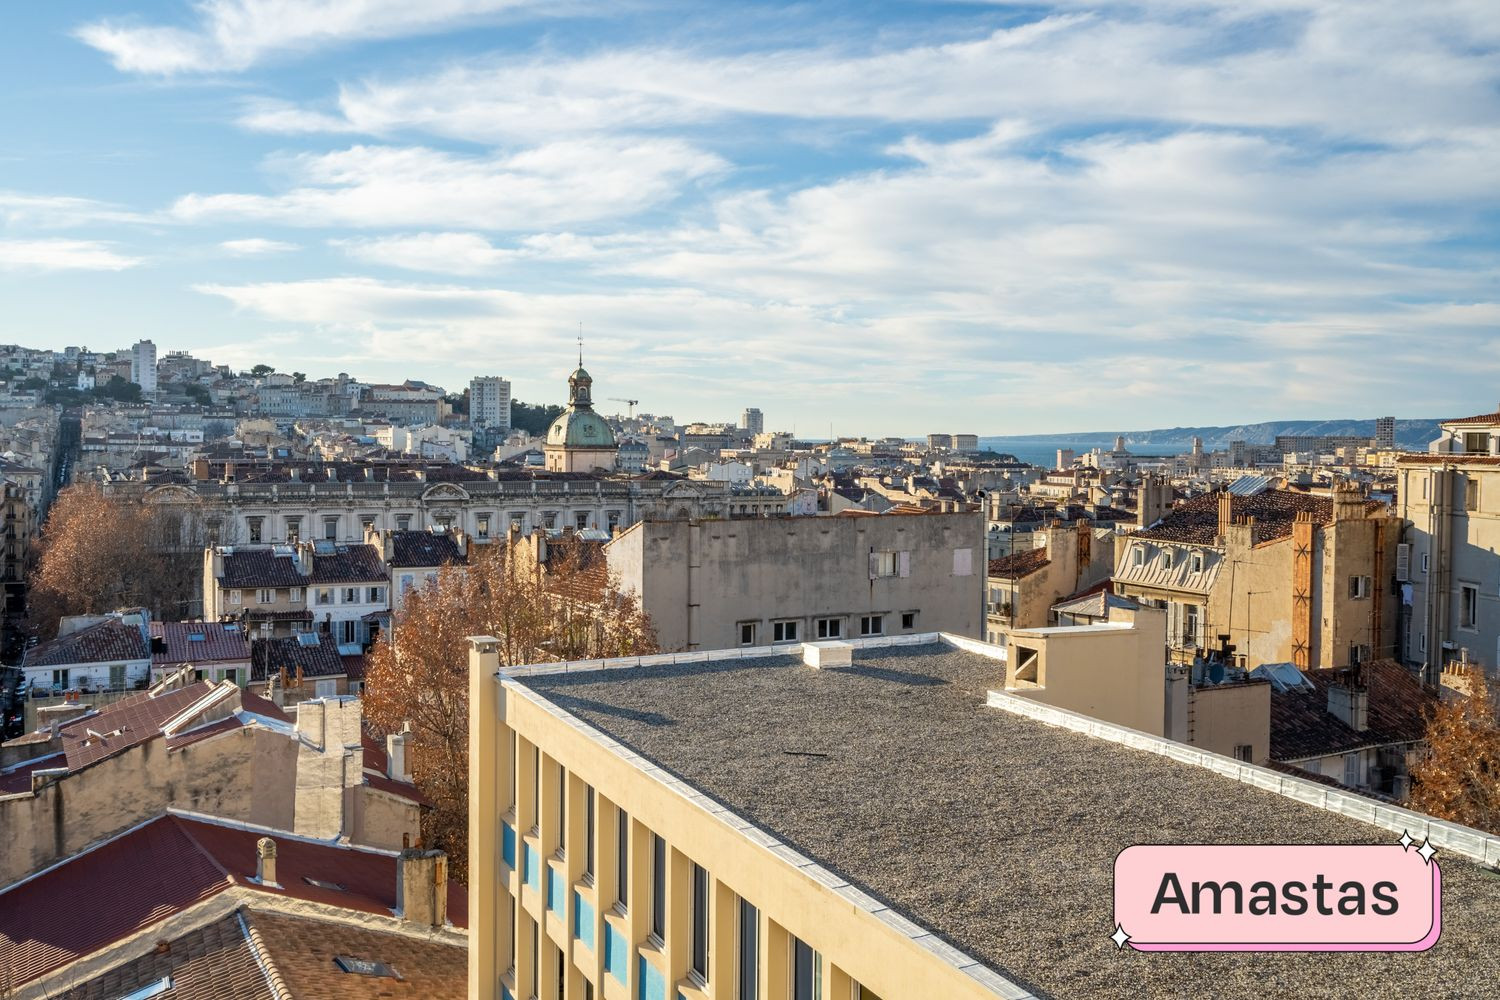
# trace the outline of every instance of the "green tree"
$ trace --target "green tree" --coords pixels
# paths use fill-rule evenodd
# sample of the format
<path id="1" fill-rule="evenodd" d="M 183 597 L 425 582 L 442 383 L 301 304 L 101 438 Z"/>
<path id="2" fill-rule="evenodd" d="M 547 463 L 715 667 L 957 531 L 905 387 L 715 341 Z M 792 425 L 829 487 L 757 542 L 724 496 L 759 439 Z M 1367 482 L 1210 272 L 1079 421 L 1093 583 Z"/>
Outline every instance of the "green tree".
<path id="1" fill-rule="evenodd" d="M 536 404 L 529 404 L 517 401 L 512 403 L 512 427 L 525 430 L 534 435 L 543 435 L 555 419 L 566 409 L 562 405 Z"/>
<path id="2" fill-rule="evenodd" d="M 272 366 L 263 364 L 258 364 L 250 370 L 250 375 L 254 377 L 263 377 L 276 371 Z"/>

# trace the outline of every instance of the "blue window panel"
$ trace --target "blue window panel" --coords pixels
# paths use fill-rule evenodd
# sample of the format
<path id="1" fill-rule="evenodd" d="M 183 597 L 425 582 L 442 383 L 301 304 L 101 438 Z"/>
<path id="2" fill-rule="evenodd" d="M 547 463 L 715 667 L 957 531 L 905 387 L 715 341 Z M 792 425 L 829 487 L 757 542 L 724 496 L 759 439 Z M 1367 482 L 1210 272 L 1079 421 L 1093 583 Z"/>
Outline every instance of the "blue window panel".
<path id="1" fill-rule="evenodd" d="M 512 994 L 502 984 L 501 991 L 502 1000 L 513 1000 Z"/>
<path id="2" fill-rule="evenodd" d="M 563 881 L 556 870 L 548 866 L 547 908 L 560 918 L 565 916 L 564 906 L 565 900 L 565 891 Z"/>
<path id="3" fill-rule="evenodd" d="M 583 898 L 580 893 L 575 890 L 573 894 L 574 909 L 573 914 L 573 937 L 578 940 L 591 950 L 595 950 L 595 936 L 594 927 L 595 913 L 592 905 Z"/>
<path id="4" fill-rule="evenodd" d="M 538 853 L 528 845 L 523 843 L 522 848 L 523 878 L 526 886 L 534 891 L 540 891 L 541 887 L 540 876 L 540 866 Z"/>
<path id="5" fill-rule="evenodd" d="M 628 964 L 628 948 L 624 936 L 611 924 L 607 922 L 605 926 L 604 961 L 606 971 L 622 985 L 626 984 Z"/>
<path id="6" fill-rule="evenodd" d="M 642 956 L 638 956 L 638 1000 L 666 1000 L 666 987 L 664 978 L 661 973 Z"/>
<path id="7" fill-rule="evenodd" d="M 514 870 L 516 866 L 516 837 L 515 830 L 508 824 L 502 824 L 502 856 L 506 865 Z"/>

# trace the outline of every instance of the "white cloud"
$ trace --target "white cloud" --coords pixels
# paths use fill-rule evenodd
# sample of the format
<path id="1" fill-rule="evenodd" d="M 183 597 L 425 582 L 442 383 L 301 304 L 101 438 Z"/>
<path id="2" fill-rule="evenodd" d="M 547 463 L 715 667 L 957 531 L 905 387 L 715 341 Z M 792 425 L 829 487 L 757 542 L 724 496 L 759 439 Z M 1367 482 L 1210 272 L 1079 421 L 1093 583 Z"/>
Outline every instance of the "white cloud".
<path id="1" fill-rule="evenodd" d="M 133 267 L 143 262 L 141 258 L 126 256 L 115 251 L 110 243 L 90 240 L 54 239 L 27 240 L 0 239 L 0 270 L 43 272 L 81 270 L 94 271 L 118 271 Z"/>
<path id="2" fill-rule="evenodd" d="M 369 239 L 334 240 L 331 244 L 341 248 L 353 258 L 369 263 L 410 270 L 459 275 L 474 275 L 486 273 L 516 256 L 516 252 L 498 248 L 477 234 L 444 232 L 381 237 Z"/>
<path id="3" fill-rule="evenodd" d="M 675 139 L 611 140 L 557 142 L 507 155 L 464 156 L 418 147 L 357 146 L 334 153 L 296 155 L 275 163 L 291 184 L 285 192 L 273 195 L 245 194 L 184 195 L 171 211 L 179 220 L 249 219 L 301 226 L 400 227 L 446 226 L 511 230 L 577 224 L 599 219 L 628 216 L 674 197 L 683 183 L 721 169 L 725 165 L 716 157 Z"/>
<path id="4" fill-rule="evenodd" d="M 149 221 L 148 217 L 112 204 L 79 197 L 29 194 L 12 191 L 0 191 L 0 220 L 9 226 L 27 225 L 45 228 L 61 228 L 100 223 L 139 223 Z"/>
<path id="5" fill-rule="evenodd" d="M 409 128 L 470 141 L 490 142 L 700 125 L 739 116 L 924 122 L 1018 117 L 1052 125 L 1076 122 L 1165 121 L 1189 125 L 1318 129 L 1332 135 L 1399 137 L 1493 122 L 1500 114 L 1500 66 L 1475 40 L 1500 35 L 1469 3 L 1345 2 L 1267 4 L 1260 10 L 1207 2 L 1191 17 L 1158 8 L 1060 13 L 974 38 L 871 51 L 844 48 L 782 49 L 727 56 L 664 48 L 609 49 L 587 56 L 477 59 L 404 80 L 372 79 L 341 86 L 336 114 L 279 105 L 252 110 L 244 120 L 252 128 L 274 131 L 356 130 L 381 136 Z"/>
<path id="6" fill-rule="evenodd" d="M 80 40 L 108 56 L 115 67 L 124 72 L 165 75 L 188 72 L 241 71 L 276 53 L 308 50 L 357 40 L 387 38 L 445 30 L 484 17 L 526 6 L 527 0 L 272 0 L 199 0 L 192 4 L 195 24 L 184 27 L 104 20 L 83 25 L 74 33 Z"/>
<path id="7" fill-rule="evenodd" d="M 290 252 L 301 248 L 296 244 L 264 238 L 246 238 L 226 241 L 219 243 L 221 249 L 234 256 L 262 256 Z"/>

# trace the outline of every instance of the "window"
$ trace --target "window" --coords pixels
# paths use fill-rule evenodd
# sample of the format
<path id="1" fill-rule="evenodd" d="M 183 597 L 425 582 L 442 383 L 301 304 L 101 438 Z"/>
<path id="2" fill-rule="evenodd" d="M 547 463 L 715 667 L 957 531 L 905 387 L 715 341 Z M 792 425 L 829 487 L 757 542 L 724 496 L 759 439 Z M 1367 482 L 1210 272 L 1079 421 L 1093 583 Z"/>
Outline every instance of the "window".
<path id="1" fill-rule="evenodd" d="M 1427 574 L 1429 570 L 1429 553 L 1423 552 L 1421 559 L 1421 570 L 1423 574 Z"/>
<path id="2" fill-rule="evenodd" d="M 247 517 L 248 540 L 253 543 L 258 543 L 262 541 L 262 533 L 263 517 Z"/>
<path id="3" fill-rule="evenodd" d="M 1465 481 L 1464 494 L 1464 509 L 1468 511 L 1478 511 L 1480 485 L 1478 477 L 1467 477 Z"/>
<path id="4" fill-rule="evenodd" d="M 121 690 L 125 687 L 126 669 L 124 664 L 116 664 L 110 666 L 110 677 L 109 684 L 111 690 Z"/>
<path id="5" fill-rule="evenodd" d="M 822 618 L 816 620 L 816 634 L 819 639 L 837 639 L 842 637 L 842 618 Z"/>
<path id="6" fill-rule="evenodd" d="M 384 599 L 384 587 L 369 587 L 367 590 L 367 603 L 383 603 Z"/>
<path id="7" fill-rule="evenodd" d="M 1489 450 L 1488 432 L 1465 432 L 1464 437 L 1464 452 L 1471 454 L 1487 454 Z"/>
<path id="8" fill-rule="evenodd" d="M 577 530 L 586 530 L 589 526 L 590 513 L 585 511 L 575 513 L 575 526 Z"/>
<path id="9" fill-rule="evenodd" d="M 476 519 L 476 531 L 477 537 L 484 539 L 488 539 L 490 535 L 490 514 L 479 514 Z"/>
<path id="10" fill-rule="evenodd" d="M 412 516 L 408 514 L 402 514 L 396 516 L 397 529 L 401 531 L 408 531 L 411 527 Z"/>
<path id="11" fill-rule="evenodd" d="M 262 604 L 271 604 L 276 602 L 276 591 L 273 589 L 260 589 L 257 593 L 257 603 Z"/>
<path id="12" fill-rule="evenodd" d="M 414 574 L 403 574 L 400 578 L 400 584 L 401 594 L 409 593 L 415 586 Z"/>
<path id="13" fill-rule="evenodd" d="M 1460 627 L 1468 629 L 1476 629 L 1478 625 L 1478 586 L 1466 585 L 1460 585 L 1459 620 Z"/>
<path id="14" fill-rule="evenodd" d="M 1351 576 L 1349 579 L 1349 595 L 1350 599 L 1366 599 L 1369 597 L 1370 577 L 1366 576 Z"/>
<path id="15" fill-rule="evenodd" d="M 1183 625 L 1183 646 L 1194 647 L 1198 646 L 1199 622 L 1199 605 L 1185 605 L 1183 609 L 1184 614 Z"/>
<path id="16" fill-rule="evenodd" d="M 972 575 L 973 548 L 956 548 L 953 552 L 953 577 L 966 577 Z"/>
<path id="17" fill-rule="evenodd" d="M 1350 665 L 1356 665 L 1368 661 L 1370 649 L 1367 645 L 1356 643 L 1351 643 L 1349 647 L 1349 651 L 1348 660 Z"/>
<path id="18" fill-rule="evenodd" d="M 584 875 L 591 883 L 595 875 L 596 864 L 595 855 L 596 806 L 594 789 L 590 786 L 585 786 L 584 798 L 585 802 L 585 858 Z"/>
<path id="19" fill-rule="evenodd" d="M 1136 546 L 1132 551 L 1132 567 L 1140 567 L 1144 566 L 1145 560 L 1145 552 L 1144 548 L 1140 546 Z"/>
<path id="20" fill-rule="evenodd" d="M 337 696 L 337 681 L 334 679 L 318 679 L 315 685 L 315 697 L 320 698 L 328 698 Z"/>
<path id="21" fill-rule="evenodd" d="M 316 604 L 321 605 L 333 605 L 334 597 L 332 588 L 320 588 L 316 590 Z"/>
<path id="22" fill-rule="evenodd" d="M 338 537 L 339 519 L 336 517 L 324 517 L 323 524 L 324 531 L 323 536 L 325 540 L 332 541 L 337 541 Z"/>
<path id="23" fill-rule="evenodd" d="M 756 641 L 757 623 L 753 622 L 743 622 L 738 625 L 739 631 L 739 644 L 742 646 L 750 646 L 755 645 Z"/>
<path id="24" fill-rule="evenodd" d="M 870 578 L 893 577 L 897 576 L 899 564 L 898 559 L 898 553 L 894 551 L 886 552 L 880 552 L 872 551 L 870 561 Z"/>
<path id="25" fill-rule="evenodd" d="M 290 588 L 288 591 L 288 600 L 294 603 L 303 601 L 303 588 Z"/>
<path id="26" fill-rule="evenodd" d="M 759 917 L 757 909 L 746 900 L 740 899 L 739 909 L 737 1000 L 759 1000 L 758 979 L 758 945 Z"/>
<path id="27" fill-rule="evenodd" d="M 651 866 L 652 888 L 650 933 L 663 942 L 665 935 L 666 897 L 665 881 L 666 877 L 666 845 L 664 839 L 658 835 L 652 834 L 652 861 Z"/>
<path id="28" fill-rule="evenodd" d="M 1163 555 L 1163 569 L 1171 569 L 1173 565 L 1173 553 L 1169 550 L 1164 550 Z"/>
<path id="29" fill-rule="evenodd" d="M 861 636 L 871 636 L 883 634 L 883 615 L 868 615 L 861 617 L 860 632 Z"/>
<path id="30" fill-rule="evenodd" d="M 792 937 L 792 979 L 791 1000 L 822 1000 L 821 987 L 821 977 L 822 962 L 820 954 L 799 939 Z"/>
<path id="31" fill-rule="evenodd" d="M 343 644 L 350 645 L 355 644 L 359 641 L 357 634 L 357 622 L 351 620 L 347 620 L 339 623 L 340 627 L 340 637 L 339 641 Z"/>
<path id="32" fill-rule="evenodd" d="M 617 886 L 616 899 L 623 910 L 628 904 L 629 860 L 629 818 L 627 813 L 621 810 L 617 812 L 616 839 L 616 880 Z"/>
<path id="33" fill-rule="evenodd" d="M 607 517 L 607 523 L 608 529 L 611 534 L 615 533 L 619 526 L 622 514 L 618 511 L 609 511 Z"/>
<path id="34" fill-rule="evenodd" d="M 299 541 L 300 537 L 300 516 L 289 516 L 285 518 L 286 532 L 285 536 L 288 542 L 295 543 Z"/>
<path id="35" fill-rule="evenodd" d="M 914 630 L 918 612 L 912 611 L 902 613 L 901 620 L 901 626 L 903 631 L 910 631 Z"/>
<path id="36" fill-rule="evenodd" d="M 557 768 L 558 785 L 557 798 L 558 851 L 565 854 L 567 845 L 567 817 L 566 813 L 567 797 L 567 775 L 566 768 L 558 763 Z"/>
<path id="37" fill-rule="evenodd" d="M 798 640 L 798 630 L 799 622 L 795 620 L 773 622 L 773 642 L 779 643 L 784 642 L 794 642 Z"/>
<path id="38" fill-rule="evenodd" d="M 550 530 L 556 528 L 558 512 L 554 511 L 544 511 L 542 515 L 544 527 Z"/>
<path id="39" fill-rule="evenodd" d="M 1204 565 L 1204 558 L 1202 552 L 1195 552 L 1190 555 L 1190 571 L 1193 573 L 1199 573 L 1203 571 Z"/>
<path id="40" fill-rule="evenodd" d="M 232 605 L 241 605 L 241 591 L 237 590 L 232 590 L 228 592 L 229 598 L 229 603 Z"/>
<path id="41" fill-rule="evenodd" d="M 1360 770 L 1358 753 L 1345 754 L 1343 759 L 1344 769 L 1343 784 L 1350 787 L 1358 787 L 1360 783 Z"/>
<path id="42" fill-rule="evenodd" d="M 709 946 L 709 882 L 708 873 L 697 864 L 692 864 L 692 926 L 691 949 L 691 971 L 706 983 L 708 976 Z"/>
<path id="43" fill-rule="evenodd" d="M 1235 746 L 1234 751 L 1234 758 L 1244 762 L 1252 762 L 1252 746 L 1248 744 L 1240 744 Z"/>
<path id="44" fill-rule="evenodd" d="M 362 532 L 367 529 L 373 528 L 376 521 L 376 516 L 371 514 L 361 514 L 360 519 Z"/>

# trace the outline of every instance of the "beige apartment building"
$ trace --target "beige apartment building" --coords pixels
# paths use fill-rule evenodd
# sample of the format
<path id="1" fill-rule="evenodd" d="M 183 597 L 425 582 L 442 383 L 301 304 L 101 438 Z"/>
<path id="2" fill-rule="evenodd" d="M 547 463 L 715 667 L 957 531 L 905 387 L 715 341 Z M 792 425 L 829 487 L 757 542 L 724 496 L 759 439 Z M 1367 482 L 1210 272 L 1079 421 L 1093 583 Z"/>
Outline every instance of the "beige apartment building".
<path id="1" fill-rule="evenodd" d="M 711 520 L 647 520 L 633 526 L 603 546 L 609 569 L 622 591 L 635 594 L 652 620 L 661 650 L 684 650 L 759 646 L 934 631 L 978 637 L 982 628 L 984 523 L 979 512 Z"/>
<path id="2" fill-rule="evenodd" d="M 1478 869 L 1500 854 L 1499 838 L 1284 774 L 1005 691 L 1006 653 L 977 641 L 928 633 L 770 650 L 732 649 L 501 669 L 497 639 L 474 636 L 470 656 L 469 996 L 478 1000 L 866 1000 L 1177 996 L 1186 982 L 1211 983 L 1215 998 L 1263 998 L 1267 982 L 1292 983 L 1306 995 L 1349 996 L 1367 957 L 1286 952 L 1178 954 L 1163 962 L 1119 951 L 1111 940 L 1113 859 L 1132 843 L 1300 843 L 1312 831 L 1332 843 L 1392 843 L 1403 829 L 1421 831 L 1443 854 L 1444 939 L 1420 961 L 1383 965 L 1382 985 L 1392 996 L 1441 993 L 1443 983 L 1475 986 L 1474 995 L 1499 996 L 1500 953 L 1489 946 L 1500 886 Z"/>
<path id="3" fill-rule="evenodd" d="M 1240 496 L 1231 491 L 1205 494 L 1178 507 L 1153 528 L 1118 538 L 1114 580 L 1117 594 L 1167 610 L 1168 646 L 1174 659 L 1187 663 L 1227 638 L 1248 666 L 1289 661 L 1300 668 L 1334 667 L 1390 655 L 1395 639 L 1399 595 L 1391 587 L 1401 523 L 1353 488 L 1336 490 L 1331 497 L 1271 488 Z"/>
<path id="4" fill-rule="evenodd" d="M 1087 518 L 1070 522 L 1055 520 L 1033 536 L 1035 548 L 1014 551 L 1008 555 L 989 560 L 987 570 L 986 621 L 987 638 L 991 641 L 1007 628 L 1039 628 L 1051 624 L 1051 609 L 1058 602 L 1110 578 L 1114 568 L 1114 530 L 1096 528 Z"/>
<path id="5" fill-rule="evenodd" d="M 1405 545 L 1395 567 L 1398 585 L 1409 591 L 1400 655 L 1409 663 L 1423 664 L 1427 680 L 1435 683 L 1445 665 L 1466 660 L 1483 666 L 1492 676 L 1500 667 L 1500 416 L 1499 412 L 1442 423 L 1443 437 L 1433 445 L 1441 451 L 1401 456 L 1397 464 L 1397 514 L 1405 524 Z"/>

